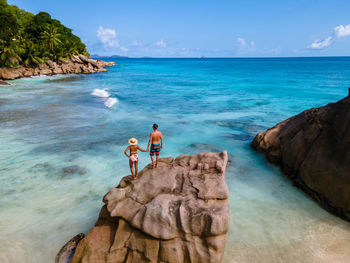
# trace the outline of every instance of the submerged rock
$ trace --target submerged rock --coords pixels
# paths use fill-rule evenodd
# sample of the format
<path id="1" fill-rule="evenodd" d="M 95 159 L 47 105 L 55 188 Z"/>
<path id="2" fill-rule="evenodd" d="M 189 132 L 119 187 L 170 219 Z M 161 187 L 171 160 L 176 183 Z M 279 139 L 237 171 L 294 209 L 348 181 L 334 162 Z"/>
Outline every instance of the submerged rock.
<path id="1" fill-rule="evenodd" d="M 193 143 L 189 145 L 184 149 L 188 148 L 198 152 L 201 151 L 201 152 L 204 151 L 217 152 L 221 152 L 222 150 L 221 148 L 215 145 L 206 143 Z"/>
<path id="2" fill-rule="evenodd" d="M 328 210 L 350 221 L 350 93 L 349 96 L 335 103 L 331 103 L 323 107 L 310 109 L 305 111 L 278 124 L 265 132 L 259 133 L 252 142 L 251 146 L 258 151 L 263 152 L 270 162 L 280 165 L 282 170 L 294 181 L 296 185 L 302 189 Z"/>
<path id="3" fill-rule="evenodd" d="M 0 79 L 0 85 L 10 85 L 8 83 Z"/>
<path id="4" fill-rule="evenodd" d="M 219 153 L 201 153 L 193 156 L 183 155 L 176 158 L 160 158 L 159 168 L 153 169 L 150 164 L 140 172 L 137 180 L 132 180 L 130 176 L 124 177 L 118 187 L 111 189 L 105 196 L 103 200 L 105 204 L 102 208 L 96 225 L 79 244 L 74 255 L 72 263 L 105 262 L 177 262 L 221 262 L 225 246 L 229 222 L 228 188 L 225 182 L 225 172 L 228 156 L 226 151 Z"/>
<path id="5" fill-rule="evenodd" d="M 63 246 L 57 255 L 55 259 L 55 263 L 67 263 L 71 262 L 73 256 L 75 251 L 76 247 L 80 241 L 80 240 L 84 238 L 85 236 L 82 232 L 74 237 Z"/>

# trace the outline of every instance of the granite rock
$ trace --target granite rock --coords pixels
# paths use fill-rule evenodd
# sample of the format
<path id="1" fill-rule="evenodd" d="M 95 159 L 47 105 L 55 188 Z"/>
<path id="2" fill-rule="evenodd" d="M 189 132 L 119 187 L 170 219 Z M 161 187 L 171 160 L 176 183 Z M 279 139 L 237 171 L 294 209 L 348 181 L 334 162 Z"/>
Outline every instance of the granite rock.
<path id="1" fill-rule="evenodd" d="M 45 75 L 68 74 L 88 74 L 100 72 L 108 72 L 104 67 L 110 67 L 114 65 L 114 62 L 105 62 L 100 60 L 96 60 L 90 59 L 85 56 L 81 55 L 76 55 L 69 59 L 61 59 L 56 62 L 49 60 L 45 63 L 41 63 L 36 67 L 26 67 L 20 66 L 13 68 L 0 67 L 0 79 L 7 80 L 11 80 L 24 77 L 29 77 L 39 75 Z"/>
<path id="2" fill-rule="evenodd" d="M 190 262 L 194 263 L 205 262 L 212 263 L 221 262 L 225 246 L 229 222 L 228 188 L 225 182 L 225 172 L 228 158 L 227 151 L 219 153 L 201 153 L 193 156 L 183 155 L 176 158 L 160 158 L 159 168 L 153 169 L 150 164 L 140 172 L 137 180 L 132 180 L 131 176 L 124 177 L 116 188 L 111 189 L 103 199 L 105 204 L 102 208 L 95 226 L 78 245 L 71 263 L 134 262 L 164 262 L 173 263 Z"/>
<path id="3" fill-rule="evenodd" d="M 252 147 L 266 156 L 269 161 L 280 166 L 283 171 L 294 181 L 295 185 L 301 188 L 326 209 L 345 219 L 350 220 L 350 94 L 346 98 L 319 108 L 313 108 L 305 111 L 280 123 L 264 132 L 257 134 L 251 145 Z"/>

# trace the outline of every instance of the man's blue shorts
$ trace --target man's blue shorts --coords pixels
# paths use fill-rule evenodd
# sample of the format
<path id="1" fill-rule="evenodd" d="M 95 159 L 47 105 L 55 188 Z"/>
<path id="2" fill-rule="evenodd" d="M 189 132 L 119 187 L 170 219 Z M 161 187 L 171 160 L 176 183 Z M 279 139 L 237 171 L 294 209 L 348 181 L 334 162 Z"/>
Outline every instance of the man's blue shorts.
<path id="1" fill-rule="evenodd" d="M 160 143 L 156 144 L 151 144 L 150 155 L 153 156 L 154 156 L 155 153 L 157 157 L 158 156 L 159 156 L 161 145 Z"/>

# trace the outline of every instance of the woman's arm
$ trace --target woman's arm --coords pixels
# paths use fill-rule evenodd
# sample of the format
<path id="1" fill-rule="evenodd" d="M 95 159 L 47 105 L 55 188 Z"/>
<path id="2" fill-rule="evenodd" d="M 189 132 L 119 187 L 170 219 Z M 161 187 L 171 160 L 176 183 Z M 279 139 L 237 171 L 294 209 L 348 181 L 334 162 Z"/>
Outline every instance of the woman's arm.
<path id="1" fill-rule="evenodd" d="M 148 152 L 148 147 L 147 150 L 144 150 L 138 146 L 138 150 L 142 151 L 143 152 Z"/>
<path id="2" fill-rule="evenodd" d="M 127 154 L 127 152 L 130 148 L 130 146 L 128 146 L 124 152 L 124 154 L 128 157 L 129 157 L 131 156 Z"/>

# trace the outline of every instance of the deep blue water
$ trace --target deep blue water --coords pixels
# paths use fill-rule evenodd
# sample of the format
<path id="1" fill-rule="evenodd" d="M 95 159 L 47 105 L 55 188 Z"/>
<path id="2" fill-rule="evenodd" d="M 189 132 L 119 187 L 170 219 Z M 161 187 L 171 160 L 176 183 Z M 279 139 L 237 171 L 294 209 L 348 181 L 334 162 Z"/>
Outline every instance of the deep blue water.
<path id="1" fill-rule="evenodd" d="M 339 100 L 347 95 L 350 84 L 350 58 L 254 58 L 248 59 L 116 59 L 118 66 L 109 68 L 109 72 L 90 75 L 46 76 L 12 81 L 10 86 L 1 86 L 0 94 L 0 262 L 51 262 L 59 248 L 76 233 L 89 231 L 97 217 L 103 195 L 124 176 L 129 174 L 128 161 L 123 152 L 130 137 L 137 137 L 141 147 L 146 147 L 152 124 L 157 122 L 164 135 L 164 147 L 161 156 L 173 156 L 209 151 L 228 150 L 231 160 L 226 177 L 230 192 L 231 223 L 224 262 L 309 262 L 310 257 L 317 262 L 343 262 L 350 257 L 349 243 L 339 241 L 350 240 L 350 225 L 324 211 L 297 189 L 274 167 L 266 163 L 264 158 L 250 149 L 249 144 L 255 135 L 279 122 L 308 108 L 321 106 Z M 119 101 L 110 109 L 104 105 L 105 99 L 91 95 L 94 89 L 105 90 Z M 150 160 L 146 153 L 141 153 L 139 166 L 143 168 Z"/>

